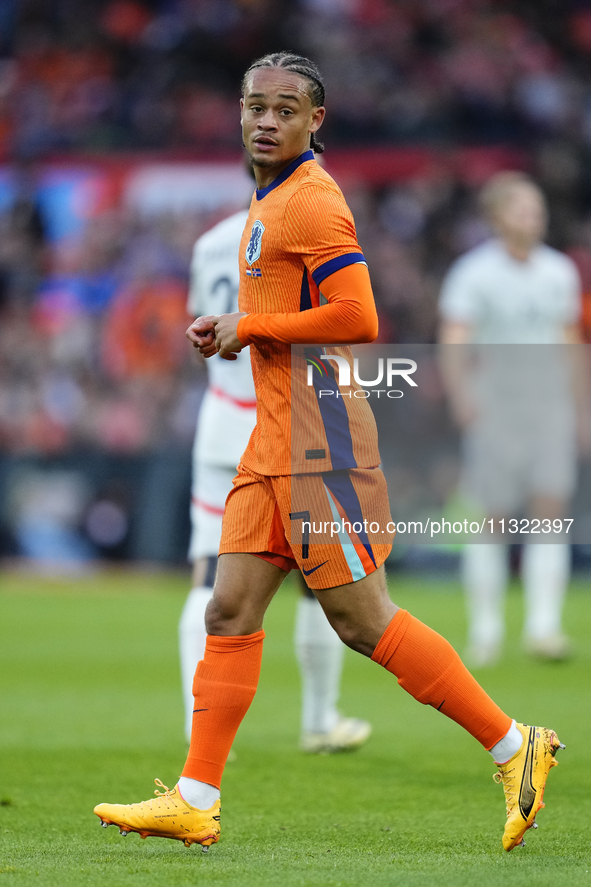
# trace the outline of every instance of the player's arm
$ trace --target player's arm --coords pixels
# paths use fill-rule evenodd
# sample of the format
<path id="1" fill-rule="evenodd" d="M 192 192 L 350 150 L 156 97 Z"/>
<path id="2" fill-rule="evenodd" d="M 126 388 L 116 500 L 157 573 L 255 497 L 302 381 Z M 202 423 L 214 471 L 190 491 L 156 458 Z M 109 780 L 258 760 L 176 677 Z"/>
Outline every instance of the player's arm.
<path id="1" fill-rule="evenodd" d="M 323 305 L 296 312 L 279 314 L 250 314 L 238 321 L 237 338 L 244 344 L 250 343 L 279 342 L 286 344 L 342 344 L 374 341 L 378 332 L 378 320 L 368 270 L 357 240 L 353 218 L 341 193 L 317 183 L 298 189 L 287 202 L 281 222 L 281 246 L 285 253 L 303 262 L 326 301 Z"/>
<path id="2" fill-rule="evenodd" d="M 472 357 L 469 345 L 474 339 L 474 323 L 475 309 L 478 302 L 478 278 L 474 271 L 463 259 L 452 266 L 443 281 L 439 305 L 441 322 L 438 339 L 441 346 L 439 354 L 442 378 L 454 418 L 461 428 L 467 428 L 475 419 L 477 412 L 476 406 L 470 386 Z"/>
<path id="3" fill-rule="evenodd" d="M 378 335 L 378 319 L 367 266 L 363 262 L 347 266 L 333 273 L 322 281 L 322 293 L 328 304 L 301 312 L 277 314 L 252 314 L 236 313 L 197 319 L 187 331 L 187 336 L 206 358 L 218 352 L 224 359 L 235 359 L 235 354 L 251 343 L 264 342 L 281 342 L 287 344 L 340 344 L 372 342 Z"/>
<path id="4" fill-rule="evenodd" d="M 588 350 L 586 347 L 567 348 L 571 372 L 571 388 L 576 411 L 578 448 L 581 454 L 588 455 L 591 451 L 591 427 L 590 388 L 589 384 L 590 370 Z M 563 340 L 567 345 L 584 346 L 584 340 L 579 320 L 582 307 L 582 286 L 580 276 L 572 260 L 568 259 L 564 270 L 563 291 Z"/>
<path id="5" fill-rule="evenodd" d="M 368 271 L 357 241 L 352 217 L 341 195 L 321 187 L 302 188 L 288 201 L 282 222 L 281 245 L 285 252 L 303 260 L 326 301 L 322 306 L 291 313 L 220 315 L 215 326 L 216 345 L 220 356 L 225 357 L 251 343 L 276 342 L 287 344 L 342 344 L 374 341 L 378 331 L 378 320 Z"/>
<path id="6" fill-rule="evenodd" d="M 327 299 L 327 304 L 301 312 L 278 314 L 248 314 L 241 318 L 237 325 L 237 336 L 242 345 L 260 342 L 279 342 L 287 344 L 342 344 L 372 342 L 378 335 L 378 319 L 368 270 L 360 253 L 361 262 L 349 265 L 336 271 L 322 281 L 322 295 Z"/>
<path id="7" fill-rule="evenodd" d="M 589 377 L 590 371 L 588 351 L 586 347 L 568 348 L 571 368 L 572 389 L 577 419 L 577 437 L 580 454 L 587 455 L 591 452 L 591 412 L 589 400 Z M 580 327 L 578 323 L 564 325 L 564 341 L 570 345 L 585 346 Z"/>
<path id="8" fill-rule="evenodd" d="M 476 416 L 476 408 L 469 389 L 468 380 L 470 376 L 470 363 L 467 346 L 471 340 L 472 334 L 472 325 L 465 322 L 447 320 L 443 322 L 440 329 L 439 342 L 443 346 L 440 350 L 440 364 L 443 382 L 451 407 L 453 415 L 460 427 L 465 428 L 469 426 Z"/>

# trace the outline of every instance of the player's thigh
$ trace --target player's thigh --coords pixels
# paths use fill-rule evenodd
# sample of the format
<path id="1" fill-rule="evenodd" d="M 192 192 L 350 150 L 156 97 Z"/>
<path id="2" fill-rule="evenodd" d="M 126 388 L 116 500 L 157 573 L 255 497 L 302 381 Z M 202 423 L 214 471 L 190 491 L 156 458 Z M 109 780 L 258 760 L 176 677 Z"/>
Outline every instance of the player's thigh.
<path id="1" fill-rule="evenodd" d="M 228 636 L 236 636 L 253 634 L 262 628 L 265 612 L 272 598 L 286 576 L 286 572 L 275 565 L 255 555 L 246 553 L 220 554 L 213 597 L 208 606 L 206 613 L 206 627 L 209 634 Z"/>
<path id="2" fill-rule="evenodd" d="M 529 453 L 527 448 L 518 436 L 506 438 L 497 427 L 479 423 L 468 432 L 463 441 L 463 456 L 460 480 L 460 486 L 463 496 L 489 517 L 514 517 L 523 506 L 526 498 Z"/>
<path id="3" fill-rule="evenodd" d="M 227 501 L 223 522 L 214 595 L 206 615 L 206 624 L 210 634 L 233 635 L 250 634 L 260 629 L 268 603 L 294 563 L 284 536 L 272 486 L 268 479 L 240 465 Z"/>
<path id="4" fill-rule="evenodd" d="M 381 637 L 398 609 L 389 597 L 384 567 L 383 565 L 363 578 L 353 583 L 326 589 L 315 589 L 315 594 L 332 626 L 347 645 L 367 656 L 371 656 Z"/>
<path id="5" fill-rule="evenodd" d="M 313 590 L 308 586 L 302 573 L 299 570 L 294 572 L 293 579 L 297 588 L 301 595 L 307 598 L 311 599 L 315 599 L 315 595 Z"/>
<path id="6" fill-rule="evenodd" d="M 307 582 L 313 589 L 329 620 L 343 641 L 357 651 L 370 657 L 397 609 L 389 598 L 383 563 L 391 549 L 392 526 L 385 478 L 380 469 L 355 469 L 351 470 L 293 476 L 288 484 L 280 478 L 273 484 L 278 492 L 281 487 L 281 507 L 286 510 L 285 495 L 289 492 L 289 524 L 293 554 Z"/>

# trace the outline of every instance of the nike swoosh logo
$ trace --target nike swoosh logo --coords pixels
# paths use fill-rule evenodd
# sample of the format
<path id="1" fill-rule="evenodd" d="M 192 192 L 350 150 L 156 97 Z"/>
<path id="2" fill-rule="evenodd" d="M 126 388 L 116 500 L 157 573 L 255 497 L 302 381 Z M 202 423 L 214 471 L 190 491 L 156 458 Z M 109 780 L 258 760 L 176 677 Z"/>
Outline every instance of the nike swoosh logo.
<path id="1" fill-rule="evenodd" d="M 311 574 L 327 563 L 328 563 L 328 560 L 308 570 L 307 570 L 302 567 L 302 570 L 303 574 L 307 576 Z"/>
<path id="2" fill-rule="evenodd" d="M 531 811 L 535 801 L 536 793 L 532 780 L 533 764 L 533 753 L 535 729 L 531 727 L 528 742 L 526 754 L 526 760 L 520 789 L 519 802 L 520 810 L 524 819 L 527 819 Z"/>
<path id="3" fill-rule="evenodd" d="M 205 711 L 209 710 L 205 708 L 201 709 L 197 709 L 193 710 L 193 713 Z"/>

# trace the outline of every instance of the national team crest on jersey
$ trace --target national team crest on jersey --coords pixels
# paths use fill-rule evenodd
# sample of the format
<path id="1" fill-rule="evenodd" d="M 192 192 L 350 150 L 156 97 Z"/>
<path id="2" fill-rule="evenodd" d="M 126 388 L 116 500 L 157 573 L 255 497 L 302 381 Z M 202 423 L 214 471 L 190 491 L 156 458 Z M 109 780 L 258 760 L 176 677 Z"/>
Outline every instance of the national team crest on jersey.
<path id="1" fill-rule="evenodd" d="M 248 264 L 252 266 L 254 262 L 258 260 L 261 254 L 261 243 L 263 232 L 265 231 L 265 227 L 260 220 L 256 220 L 252 226 L 250 239 L 246 249 L 246 259 Z"/>

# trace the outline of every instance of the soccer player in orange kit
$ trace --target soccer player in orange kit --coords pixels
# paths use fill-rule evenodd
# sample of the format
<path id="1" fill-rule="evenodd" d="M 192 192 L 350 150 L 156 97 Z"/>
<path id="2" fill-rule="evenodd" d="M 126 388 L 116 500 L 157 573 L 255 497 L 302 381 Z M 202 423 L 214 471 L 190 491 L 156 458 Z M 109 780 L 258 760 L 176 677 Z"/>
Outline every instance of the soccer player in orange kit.
<path id="1" fill-rule="evenodd" d="M 361 399 L 339 391 L 330 359 L 324 361 L 323 389 L 334 396 L 320 398 L 316 382 L 307 392 L 306 422 L 292 424 L 292 345 L 310 345 L 304 354 L 312 367 L 331 357 L 339 364 L 352 361 L 347 344 L 374 341 L 379 330 L 368 270 L 342 192 L 313 158 L 321 150 L 316 134 L 324 119 L 324 86 L 317 68 L 308 59 L 290 53 L 274 53 L 252 63 L 243 80 L 242 138 L 251 157 L 258 187 L 250 207 L 240 251 L 240 313 L 198 318 L 186 333 L 205 358 L 217 353 L 230 360 L 249 343 L 257 398 L 257 422 L 227 500 L 215 589 L 206 614 L 208 635 L 204 659 L 198 664 L 193 687 L 196 707 L 188 757 L 178 784 L 153 799 L 132 805 L 99 804 L 95 810 L 103 825 L 117 824 L 124 835 L 131 831 L 199 844 L 205 849 L 220 838 L 220 785 L 226 759 L 239 726 L 256 692 L 263 646 L 264 612 L 288 571 L 297 564 L 344 642 L 397 676 L 398 683 L 418 701 L 429 704 L 461 725 L 491 753 L 504 787 L 507 815 L 502 844 L 507 851 L 520 844 L 543 804 L 543 790 L 560 744 L 555 731 L 516 723 L 495 704 L 470 674 L 447 641 L 389 599 L 383 565 L 390 549 L 381 532 L 366 531 L 376 524 L 383 530 L 391 518 L 370 407 Z M 305 537 L 302 524 L 341 519 L 365 528 L 341 533 L 338 541 Z"/>

